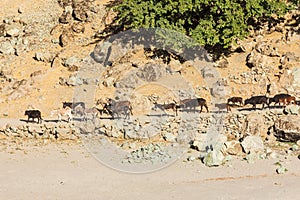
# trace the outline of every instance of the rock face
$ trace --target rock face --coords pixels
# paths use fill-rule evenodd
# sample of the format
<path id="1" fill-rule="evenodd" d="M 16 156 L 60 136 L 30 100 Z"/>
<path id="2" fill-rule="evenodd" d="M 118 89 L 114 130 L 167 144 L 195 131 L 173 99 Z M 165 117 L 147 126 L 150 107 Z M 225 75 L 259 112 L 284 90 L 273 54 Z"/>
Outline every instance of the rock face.
<path id="1" fill-rule="evenodd" d="M 283 116 L 278 119 L 275 123 L 274 126 L 275 135 L 279 141 L 283 141 L 296 142 L 299 140 L 300 140 L 300 126 L 299 122 L 300 120 L 300 116 L 286 115 L 288 116 Z"/>

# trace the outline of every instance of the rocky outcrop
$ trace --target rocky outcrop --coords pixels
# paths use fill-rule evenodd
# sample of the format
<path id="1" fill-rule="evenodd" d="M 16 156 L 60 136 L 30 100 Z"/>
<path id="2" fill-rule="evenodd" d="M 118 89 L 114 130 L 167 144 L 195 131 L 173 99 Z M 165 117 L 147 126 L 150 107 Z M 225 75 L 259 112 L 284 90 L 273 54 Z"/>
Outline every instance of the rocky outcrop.
<path id="1" fill-rule="evenodd" d="M 283 116 L 279 118 L 278 119 L 275 123 L 274 126 L 275 135 L 278 139 L 278 140 L 282 141 L 297 142 L 299 139 L 300 141 L 300 123 L 299 125 L 300 116 L 286 115 L 288 116 Z"/>
<path id="2" fill-rule="evenodd" d="M 5 139 L 19 138 L 28 139 L 33 139 L 37 140 L 41 139 L 45 140 L 45 139 L 53 141 L 79 141 L 80 139 L 80 134 L 79 129 L 74 126 L 70 125 L 65 125 L 59 124 L 55 125 L 51 124 L 32 124 L 15 126 L 7 124 L 3 127 L 0 128 L 0 138 Z"/>

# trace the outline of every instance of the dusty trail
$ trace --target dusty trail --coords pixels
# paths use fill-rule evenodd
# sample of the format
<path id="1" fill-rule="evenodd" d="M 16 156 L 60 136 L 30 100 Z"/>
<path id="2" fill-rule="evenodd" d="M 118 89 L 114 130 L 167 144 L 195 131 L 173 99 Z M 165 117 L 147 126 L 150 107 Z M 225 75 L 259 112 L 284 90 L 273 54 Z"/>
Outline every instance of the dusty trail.
<path id="1" fill-rule="evenodd" d="M 153 173 L 137 175 L 118 172 L 104 166 L 91 156 L 82 145 L 50 144 L 50 145 L 39 147 L 26 147 L 26 153 L 17 150 L 15 153 L 9 153 L 4 151 L 0 152 L 1 165 L 0 170 L 0 199 L 113 199 L 186 199 L 197 199 L 201 198 L 210 199 L 291 199 L 298 195 L 298 184 L 300 176 L 299 170 L 300 162 L 297 158 L 293 157 L 284 160 L 284 164 L 288 170 L 286 174 L 279 175 L 275 173 L 276 166 L 273 164 L 280 159 L 258 161 L 253 164 L 249 164 L 244 161 L 237 160 L 230 163 L 230 165 L 213 168 L 206 167 L 198 161 L 184 163 L 181 159 L 169 167 L 168 167 Z"/>

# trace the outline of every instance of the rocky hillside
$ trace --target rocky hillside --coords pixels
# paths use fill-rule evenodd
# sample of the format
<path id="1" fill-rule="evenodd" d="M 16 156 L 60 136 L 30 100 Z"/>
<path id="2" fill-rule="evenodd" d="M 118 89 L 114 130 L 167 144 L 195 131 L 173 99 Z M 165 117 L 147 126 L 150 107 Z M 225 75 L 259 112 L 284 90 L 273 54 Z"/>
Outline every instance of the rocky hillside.
<path id="1" fill-rule="evenodd" d="M 62 0 L 58 1 L 30 1 L 13 4 L 3 1 L 0 15 L 2 23 L 0 27 L 1 90 L 0 113 L 2 117 L 23 117 L 24 110 L 30 107 L 39 108 L 47 117 L 50 110 L 61 106 L 62 101 L 71 101 L 74 97 L 74 87 L 83 84 L 84 80 L 79 80 L 77 73 L 88 63 L 95 64 L 90 55 L 94 50 L 96 44 L 102 45 L 103 41 L 94 37 L 111 21 L 113 14 L 105 10 L 105 2 L 99 1 Z M 299 11 L 290 11 L 275 27 L 269 28 L 267 23 L 258 31 L 253 31 L 250 37 L 243 41 L 239 41 L 231 54 L 223 57 L 213 65 L 220 75 L 219 83 L 226 88 L 222 94 L 223 100 L 230 96 L 241 96 L 245 98 L 260 94 L 265 94 L 270 83 L 269 94 L 273 95 L 280 92 L 287 92 L 299 98 L 299 82 L 297 78 L 300 59 Z M 172 99 L 178 100 L 185 97 L 199 96 L 204 97 L 210 102 L 209 84 L 204 82 L 206 77 L 213 73 L 208 69 L 198 70 L 194 62 L 181 63 L 174 59 L 168 64 L 164 63 L 162 59 L 154 59 L 141 49 L 124 53 L 122 57 L 112 63 L 112 67 L 98 68 L 97 89 L 96 93 L 90 97 L 91 105 L 95 103 L 97 99 L 108 97 L 116 97 L 116 88 L 134 88 L 132 96 L 123 98 L 131 98 L 136 106 L 135 112 L 139 114 L 142 109 L 151 106 L 146 96 L 153 94 L 159 96 L 161 102 L 166 102 Z M 164 74 L 167 69 L 171 69 L 172 74 Z M 151 77 L 146 77 L 146 73 L 152 73 Z M 115 48 L 116 54 L 122 50 Z M 191 91 L 183 91 L 187 87 Z M 180 82 L 185 84 L 175 84 Z M 210 106 L 214 107 L 212 102 Z M 32 5 L 36 5 L 33 9 Z"/>
<path id="2" fill-rule="evenodd" d="M 157 141 L 169 143 L 176 142 L 188 143 L 195 149 L 203 152 L 208 150 L 206 145 L 212 140 L 221 145 L 210 150 L 204 159 L 207 165 L 219 165 L 226 159 L 223 155 L 242 155 L 251 160 L 251 156 L 272 157 L 270 148 L 275 148 L 276 140 L 297 142 L 300 138 L 297 123 L 299 116 L 285 115 L 282 108 L 247 112 L 248 104 L 242 112 L 233 107 L 232 113 L 224 114 L 227 98 L 231 96 L 240 96 L 245 99 L 255 95 L 273 96 L 279 93 L 288 93 L 300 101 L 300 11 L 291 11 L 281 18 L 276 26 L 271 26 L 266 21 L 259 30 L 253 30 L 248 38 L 236 44 L 228 55 L 224 55 L 217 61 L 213 62 L 210 55 L 203 55 L 206 59 L 189 59 L 181 63 L 174 54 L 166 59 L 160 51 L 150 51 L 139 45 L 132 48 L 130 41 L 122 45 L 116 40 L 103 40 L 98 37 L 100 32 L 112 21 L 114 14 L 105 9 L 105 1 L 89 0 L 41 0 L 14 1 L 2 0 L 0 14 L 0 118 L 25 119 L 24 110 L 33 108 L 41 110 L 44 119 L 51 119 L 50 110 L 62 107 L 62 102 L 75 100 L 86 102 L 88 107 L 95 106 L 98 100 L 103 101 L 108 97 L 121 100 L 130 100 L 133 107 L 133 119 L 126 121 L 98 120 L 95 126 L 88 127 L 109 138 L 116 144 L 125 149 L 135 149 L 127 159 L 131 162 L 140 157 L 141 143 L 136 144 L 126 142 L 152 138 L 147 144 L 150 149 L 161 148 L 151 143 Z M 36 125 L 32 128 L 19 123 L 3 126 L 0 130 L 1 138 L 9 137 L 77 140 L 80 129 L 86 131 L 85 127 L 79 127 L 75 131 L 68 125 L 62 127 L 55 125 Z M 179 102 L 182 98 L 201 97 L 207 99 L 209 111 L 220 115 L 207 113 L 198 115 L 182 112 L 181 116 L 166 118 L 153 117 L 149 120 L 146 116 L 162 114 L 153 111 L 153 98 L 160 103 Z M 219 138 L 211 138 L 206 133 L 217 130 L 221 123 L 223 131 Z M 299 106 L 286 108 L 285 113 L 297 115 L 299 111 Z M 249 154 L 258 151 L 262 154 Z M 103 66 L 103 57 L 107 65 Z M 165 159 L 168 155 L 163 154 Z"/>

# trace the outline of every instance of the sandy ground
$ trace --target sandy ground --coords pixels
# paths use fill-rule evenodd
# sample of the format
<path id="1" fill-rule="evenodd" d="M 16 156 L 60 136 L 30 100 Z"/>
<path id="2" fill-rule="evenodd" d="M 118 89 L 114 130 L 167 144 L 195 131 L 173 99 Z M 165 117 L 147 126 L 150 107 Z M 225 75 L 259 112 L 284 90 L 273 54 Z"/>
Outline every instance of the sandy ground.
<path id="1" fill-rule="evenodd" d="M 0 153 L 1 166 L 0 167 L 0 199 L 97 199 L 121 199 L 125 200 L 142 199 L 293 199 L 297 199 L 300 174 L 300 160 L 296 157 L 288 157 L 282 160 L 284 166 L 289 170 L 284 174 L 277 174 L 275 164 L 280 159 L 266 160 L 261 160 L 252 164 L 239 160 L 234 160 L 224 166 L 213 168 L 209 168 L 203 165 L 200 161 L 188 162 L 182 162 L 187 155 L 170 166 L 155 172 L 146 174 L 129 174 L 113 170 L 103 165 L 87 152 L 83 145 L 50 144 L 42 147 L 28 146 L 26 151 L 15 151 L 11 152 L 2 149 Z"/>

